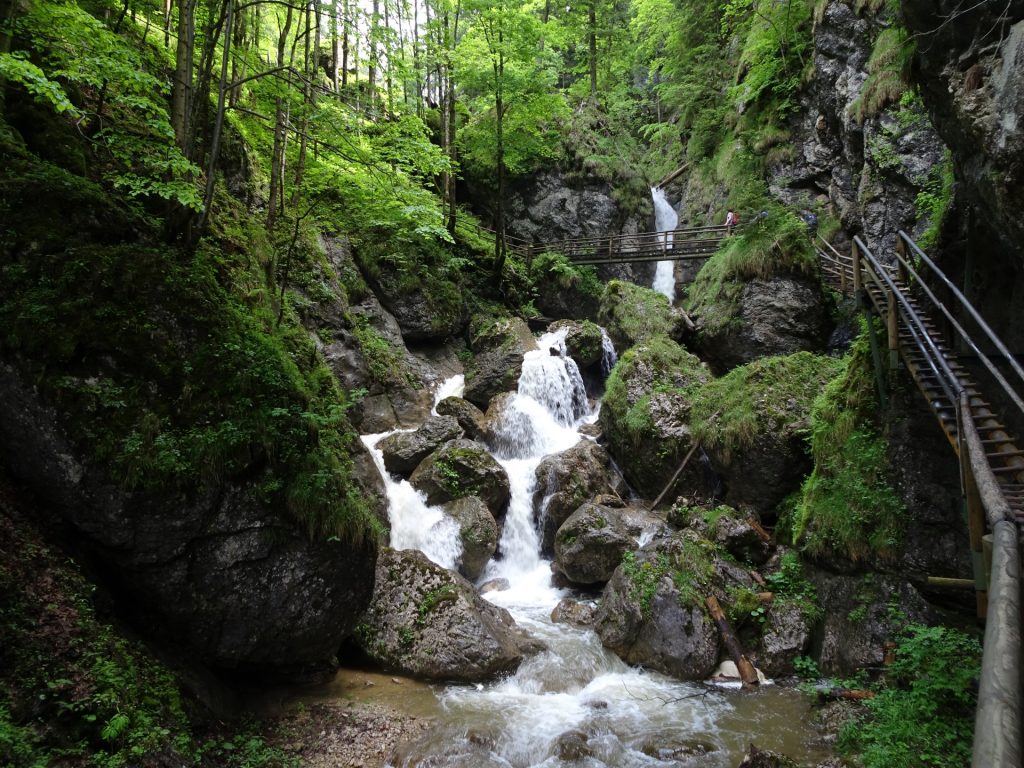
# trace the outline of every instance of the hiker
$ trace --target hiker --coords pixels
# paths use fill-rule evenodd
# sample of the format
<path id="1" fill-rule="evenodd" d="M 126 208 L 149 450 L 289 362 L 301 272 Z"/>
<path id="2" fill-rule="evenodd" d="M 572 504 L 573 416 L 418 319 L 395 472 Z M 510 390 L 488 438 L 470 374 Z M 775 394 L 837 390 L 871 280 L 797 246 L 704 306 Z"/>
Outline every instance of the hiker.
<path id="1" fill-rule="evenodd" d="M 739 216 L 731 209 L 732 208 L 728 209 L 725 221 L 725 226 L 727 227 L 727 231 L 731 233 L 731 229 L 738 224 L 739 220 Z"/>
<path id="2" fill-rule="evenodd" d="M 805 222 L 809 234 L 812 238 L 816 235 L 818 222 L 817 216 L 812 211 L 804 211 L 800 218 Z"/>

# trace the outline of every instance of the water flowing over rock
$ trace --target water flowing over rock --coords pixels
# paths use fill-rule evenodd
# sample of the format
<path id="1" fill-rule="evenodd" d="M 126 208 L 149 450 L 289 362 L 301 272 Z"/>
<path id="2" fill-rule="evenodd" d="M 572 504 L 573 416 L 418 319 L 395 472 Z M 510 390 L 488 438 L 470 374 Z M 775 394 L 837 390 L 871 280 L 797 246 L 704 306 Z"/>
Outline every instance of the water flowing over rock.
<path id="1" fill-rule="evenodd" d="M 377 445 L 382 452 L 387 471 L 407 478 L 424 459 L 446 442 L 463 437 L 463 431 L 456 419 L 450 416 L 429 417 L 419 428 L 411 432 L 397 432 L 382 439 Z"/>
<path id="2" fill-rule="evenodd" d="M 524 353 L 537 348 L 537 344 L 525 322 L 519 318 L 507 318 L 494 321 L 484 318 L 475 318 L 471 327 L 470 346 L 474 356 L 467 369 L 464 398 L 482 409 L 488 408 L 491 398 L 500 393 L 515 390 L 522 370 Z"/>
<path id="3" fill-rule="evenodd" d="M 624 554 L 637 546 L 639 542 L 651 539 L 665 524 L 663 520 L 639 508 L 615 508 L 586 502 L 576 510 L 559 529 L 555 538 L 554 548 L 557 568 L 571 581 L 578 584 L 591 584 L 607 582 L 621 562 Z"/>
<path id="4" fill-rule="evenodd" d="M 427 503 L 431 505 L 441 504 L 469 496 L 475 496 L 482 499 L 496 519 L 503 516 L 509 499 L 510 491 L 509 480 L 505 471 L 494 459 L 483 445 L 470 440 L 458 439 L 449 442 L 423 460 L 409 478 L 410 483 L 425 494 Z"/>
<path id="5" fill-rule="evenodd" d="M 483 501 L 474 495 L 446 503 L 443 510 L 459 524 L 459 534 L 462 544 L 462 553 L 459 559 L 459 572 L 469 580 L 477 580 L 487 563 L 496 551 L 498 539 L 498 527 L 493 515 Z"/>
<path id="6" fill-rule="evenodd" d="M 625 482 L 613 464 L 607 451 L 595 441 L 582 440 L 573 447 L 563 452 L 546 457 L 537 467 L 533 503 L 538 512 L 542 552 L 552 553 L 556 533 L 561 526 L 580 505 L 600 494 L 618 495 L 626 492 Z"/>
<path id="7" fill-rule="evenodd" d="M 522 660 L 522 647 L 526 642 L 508 611 L 481 599 L 466 579 L 433 563 L 420 552 L 383 550 L 378 560 L 373 599 L 355 635 L 359 646 L 372 660 L 386 668 L 426 679 L 474 682 L 514 670 Z"/>
<path id="8" fill-rule="evenodd" d="M 678 214 L 667 201 L 664 190 L 655 187 L 650 190 L 655 211 L 655 226 L 657 232 L 672 232 L 678 225 Z M 670 260 L 657 262 L 652 288 L 666 297 L 670 306 L 675 301 L 675 262 Z M 672 243 L 672 235 L 666 235 L 667 248 L 671 249 Z"/>

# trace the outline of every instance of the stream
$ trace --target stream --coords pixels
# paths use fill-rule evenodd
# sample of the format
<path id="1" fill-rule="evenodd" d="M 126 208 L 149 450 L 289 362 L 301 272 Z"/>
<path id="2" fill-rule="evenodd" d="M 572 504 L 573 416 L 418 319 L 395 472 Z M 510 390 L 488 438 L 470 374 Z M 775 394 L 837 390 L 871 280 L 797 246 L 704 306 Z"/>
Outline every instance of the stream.
<path id="1" fill-rule="evenodd" d="M 526 353 L 518 390 L 495 426 L 495 457 L 509 474 L 511 499 L 499 549 L 502 558 L 490 561 L 479 583 L 506 578 L 511 588 L 486 594 L 487 599 L 508 609 L 520 626 L 544 643 L 548 650 L 526 659 L 515 674 L 486 684 L 434 686 L 405 681 L 396 692 L 389 675 L 372 685 L 354 682 L 373 674 L 343 671 L 332 688 L 321 694 L 379 701 L 419 716 L 430 715 L 434 724 L 418 741 L 405 746 L 389 765 L 399 768 L 435 766 L 584 767 L 675 766 L 737 766 L 750 741 L 809 763 L 829 756 L 810 724 L 810 708 L 805 696 L 793 690 L 769 684 L 755 691 L 683 682 L 626 664 L 604 648 L 594 631 L 550 621 L 551 611 L 563 597 L 586 597 L 552 586 L 550 562 L 542 558 L 532 502 L 535 470 L 545 455 L 565 450 L 585 438 L 578 429 L 597 420 L 600 405 L 591 408 L 576 363 L 564 354 L 565 330 L 540 337 L 538 350 Z M 452 568 L 460 555 L 457 526 L 437 508 L 429 507 L 407 481 L 389 478 L 376 445 L 384 434 L 363 436 L 385 478 L 392 526 L 391 545 L 396 548 L 418 548 L 440 565 Z M 462 394 L 462 376 L 444 382 L 435 394 L 435 404 L 444 396 Z M 615 362 L 610 344 L 606 344 L 606 368 Z"/>
<path id="2" fill-rule="evenodd" d="M 658 232 L 671 232 L 676 229 L 678 222 L 678 215 L 666 198 L 664 191 L 657 187 L 651 187 L 652 200 L 655 210 L 655 227 Z M 657 263 L 652 288 L 667 297 L 671 307 L 675 300 L 675 261 L 659 261 Z M 673 235 L 669 235 L 667 248 L 671 249 Z"/>

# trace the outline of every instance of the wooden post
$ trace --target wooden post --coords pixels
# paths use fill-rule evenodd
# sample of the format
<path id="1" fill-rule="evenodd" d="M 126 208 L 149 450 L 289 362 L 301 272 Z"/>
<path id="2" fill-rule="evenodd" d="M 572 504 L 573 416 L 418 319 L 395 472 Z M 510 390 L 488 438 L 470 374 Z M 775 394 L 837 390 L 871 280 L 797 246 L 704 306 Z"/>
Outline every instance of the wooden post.
<path id="1" fill-rule="evenodd" d="M 528 275 L 532 275 L 533 255 L 533 246 L 532 242 L 528 242 L 526 248 L 526 259 L 527 265 Z"/>
<path id="2" fill-rule="evenodd" d="M 711 594 L 705 601 L 717 626 L 728 651 L 736 664 L 743 686 L 755 686 L 759 684 L 759 679 L 755 668 L 743 653 L 738 641 L 729 623 L 716 598 Z"/>
<path id="3" fill-rule="evenodd" d="M 887 290 L 887 314 L 886 318 L 887 324 L 889 359 L 889 368 L 894 371 L 898 369 L 899 361 L 898 313 L 896 297 L 892 290 Z"/>
<path id="4" fill-rule="evenodd" d="M 904 263 L 907 257 L 906 247 L 902 237 L 898 237 L 896 247 L 897 253 L 902 258 L 898 260 L 898 278 L 901 283 L 908 286 L 910 281 L 909 274 Z"/>

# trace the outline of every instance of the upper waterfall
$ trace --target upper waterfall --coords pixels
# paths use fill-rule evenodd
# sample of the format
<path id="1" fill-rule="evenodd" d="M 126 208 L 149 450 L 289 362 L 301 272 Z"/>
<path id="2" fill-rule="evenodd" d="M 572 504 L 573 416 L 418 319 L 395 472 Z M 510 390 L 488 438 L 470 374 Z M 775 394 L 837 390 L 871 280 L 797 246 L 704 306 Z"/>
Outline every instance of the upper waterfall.
<path id="1" fill-rule="evenodd" d="M 678 222 L 678 216 L 673 208 L 668 202 L 662 189 L 657 187 L 651 187 L 651 193 L 655 211 L 655 224 L 658 232 L 671 232 L 676 229 Z M 661 261 L 657 263 L 656 271 L 652 288 L 666 296 L 671 304 L 675 299 L 674 261 Z M 668 248 L 672 248 L 672 235 L 668 235 Z"/>

